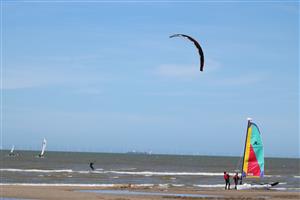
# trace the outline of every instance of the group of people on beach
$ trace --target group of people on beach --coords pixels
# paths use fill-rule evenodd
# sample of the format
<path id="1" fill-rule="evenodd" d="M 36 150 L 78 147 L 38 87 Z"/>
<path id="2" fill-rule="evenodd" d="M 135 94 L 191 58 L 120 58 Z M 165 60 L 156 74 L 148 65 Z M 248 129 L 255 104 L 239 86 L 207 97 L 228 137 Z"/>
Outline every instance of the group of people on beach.
<path id="1" fill-rule="evenodd" d="M 230 177 L 229 172 L 228 174 L 225 170 L 224 172 L 225 188 L 225 190 L 230 190 Z M 238 181 L 240 180 L 240 176 L 239 178 L 238 173 L 237 173 L 233 176 L 233 180 L 235 185 L 235 189 L 237 189 Z"/>

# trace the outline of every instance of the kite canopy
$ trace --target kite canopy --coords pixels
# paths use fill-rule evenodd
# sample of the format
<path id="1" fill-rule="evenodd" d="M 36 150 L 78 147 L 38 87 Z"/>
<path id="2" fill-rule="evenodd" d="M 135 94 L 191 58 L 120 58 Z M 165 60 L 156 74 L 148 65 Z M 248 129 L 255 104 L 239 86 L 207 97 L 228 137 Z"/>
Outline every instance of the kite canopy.
<path id="1" fill-rule="evenodd" d="M 170 38 L 177 37 L 184 37 L 188 39 L 193 42 L 196 47 L 198 50 L 198 51 L 200 58 L 200 71 L 203 71 L 204 63 L 204 54 L 202 49 L 199 43 L 193 38 L 187 35 L 183 34 L 173 34 L 175 35 L 171 35 Z"/>

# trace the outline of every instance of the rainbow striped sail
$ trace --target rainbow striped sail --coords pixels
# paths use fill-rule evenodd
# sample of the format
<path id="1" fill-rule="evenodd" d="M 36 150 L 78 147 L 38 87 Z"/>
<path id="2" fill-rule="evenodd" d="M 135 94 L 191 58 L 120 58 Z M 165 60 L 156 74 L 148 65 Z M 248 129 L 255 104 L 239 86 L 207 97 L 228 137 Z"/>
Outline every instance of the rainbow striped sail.
<path id="1" fill-rule="evenodd" d="M 244 155 L 242 171 L 242 176 L 245 177 L 263 177 L 264 175 L 264 153 L 262 139 L 261 134 L 258 127 L 255 123 L 251 122 L 251 119 L 248 119 L 248 123 L 246 140 L 245 144 Z"/>

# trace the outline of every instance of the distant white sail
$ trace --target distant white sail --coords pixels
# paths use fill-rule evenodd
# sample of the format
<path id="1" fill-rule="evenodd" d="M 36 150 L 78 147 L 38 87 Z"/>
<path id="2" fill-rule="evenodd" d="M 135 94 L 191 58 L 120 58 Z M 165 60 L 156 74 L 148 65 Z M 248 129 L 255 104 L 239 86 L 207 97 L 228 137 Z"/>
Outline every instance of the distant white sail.
<path id="1" fill-rule="evenodd" d="M 7 155 L 10 156 L 15 156 L 14 150 L 15 148 L 14 144 L 11 149 L 9 154 Z"/>
<path id="2" fill-rule="evenodd" d="M 15 146 L 13 145 L 11 149 L 10 154 L 13 154 L 14 152 L 14 150 Z"/>
<path id="3" fill-rule="evenodd" d="M 45 138 L 44 139 L 42 145 L 42 149 L 40 154 L 39 155 L 40 157 L 44 156 L 45 151 L 47 142 Z"/>

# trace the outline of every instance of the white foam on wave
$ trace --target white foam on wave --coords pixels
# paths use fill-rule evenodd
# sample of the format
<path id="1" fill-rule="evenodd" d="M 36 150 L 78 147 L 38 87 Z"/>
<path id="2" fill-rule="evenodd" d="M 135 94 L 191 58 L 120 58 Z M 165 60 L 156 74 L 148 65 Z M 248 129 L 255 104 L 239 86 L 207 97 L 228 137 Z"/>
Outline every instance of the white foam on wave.
<path id="1" fill-rule="evenodd" d="M 75 172 L 71 169 L 64 169 L 54 170 L 50 170 L 46 169 L 48 170 L 36 169 L 19 169 L 7 168 L 3 168 L 5 169 L 0 169 L 0 171 L 13 172 L 31 172 L 46 173 L 62 173 L 62 172 L 66 173 L 70 173 Z"/>
<path id="2" fill-rule="evenodd" d="M 219 173 L 203 172 L 161 172 L 143 171 L 136 172 L 120 171 L 106 171 L 106 173 L 111 173 L 127 175 L 136 175 L 153 176 L 223 176 L 223 173 Z"/>
<path id="3" fill-rule="evenodd" d="M 286 185 L 288 183 L 284 182 L 280 182 L 279 185 Z"/>
<path id="4" fill-rule="evenodd" d="M 129 186 L 129 184 L 91 184 L 82 184 L 76 183 L 72 184 L 66 183 L 0 183 L 0 186 L 34 186 L 38 187 L 41 186 L 45 186 L 64 187 L 98 187 L 109 188 Z M 131 187 L 137 187 L 135 188 L 142 187 L 151 187 L 155 186 L 155 184 L 151 184 L 146 183 L 142 184 L 131 184 Z M 163 185 L 157 185 L 161 187 Z"/>
<path id="5" fill-rule="evenodd" d="M 93 170 L 95 171 L 87 170 L 83 170 L 77 171 L 70 169 L 24 169 L 6 168 L 2 168 L 0 171 L 5 172 L 25 172 L 42 173 L 77 173 L 84 174 L 93 173 L 97 173 L 101 174 L 104 173 L 108 173 L 100 170 L 102 169 Z"/>
<path id="6" fill-rule="evenodd" d="M 155 184 L 150 184 L 144 183 L 146 184 L 134 184 L 134 186 L 141 187 L 153 187 L 154 185 Z"/>
<path id="7" fill-rule="evenodd" d="M 161 188 L 168 188 L 169 184 L 159 184 L 157 185 Z"/>
<path id="8" fill-rule="evenodd" d="M 95 171 L 87 170 L 82 170 L 80 171 L 73 171 L 74 173 L 87 174 L 91 173 L 94 174 L 101 174 L 106 173 L 104 171 L 100 171 L 94 170 Z"/>
<path id="9" fill-rule="evenodd" d="M 182 187 L 186 185 L 182 184 L 171 184 L 171 186 L 178 187 Z"/>
<path id="10" fill-rule="evenodd" d="M 211 172 L 162 172 L 144 171 L 104 171 L 104 173 L 110 173 L 126 175 L 134 175 L 153 176 L 223 176 L 224 174 L 225 173 Z M 264 175 L 267 177 L 282 177 L 279 175 Z M 233 176 L 235 174 L 229 174 Z"/>
<path id="11" fill-rule="evenodd" d="M 121 185 L 119 184 L 76 184 L 58 183 L 0 183 L 0 186 L 55 186 L 59 187 L 64 186 L 71 187 L 75 186 L 82 187 L 115 187 Z"/>
<path id="12" fill-rule="evenodd" d="M 282 188 L 284 187 L 280 188 L 277 187 L 273 188 L 269 188 L 272 190 L 287 191 L 299 191 L 300 189 L 300 188 Z"/>
<path id="13" fill-rule="evenodd" d="M 203 188 L 217 188 L 224 187 L 224 184 L 215 184 L 211 185 L 207 184 L 209 185 L 202 185 L 204 184 L 200 185 L 202 184 L 195 185 L 197 184 L 193 185 L 193 186 Z"/>
<path id="14" fill-rule="evenodd" d="M 264 175 L 264 177 L 268 177 L 268 178 L 272 177 L 279 178 L 282 176 L 280 175 Z"/>
<path id="15" fill-rule="evenodd" d="M 292 176 L 295 178 L 300 178 L 300 176 Z"/>
<path id="16" fill-rule="evenodd" d="M 89 171 L 75 171 L 78 173 L 83 174 L 87 174 L 91 172 Z"/>
<path id="17" fill-rule="evenodd" d="M 118 170 L 122 171 L 120 170 L 130 171 L 138 169 L 136 168 L 121 168 L 117 169 L 110 169 L 114 171 L 120 171 Z"/>
<path id="18" fill-rule="evenodd" d="M 223 176 L 223 173 L 211 172 L 164 172 L 144 171 L 120 171 L 114 170 L 106 171 L 100 168 L 93 171 L 89 170 L 80 170 L 78 171 L 70 169 L 20 169 L 6 168 L 2 168 L 0 171 L 7 172 L 31 172 L 36 173 L 34 172 L 43 173 L 74 173 L 87 174 L 91 173 L 96 174 L 107 174 L 107 173 L 123 175 L 128 175 L 155 176 Z M 265 177 L 282 177 L 279 175 L 265 175 Z M 300 178 L 300 176 L 293 176 L 296 178 Z M 134 169 L 136 168 L 132 168 L 130 169 Z"/>
<path id="19" fill-rule="evenodd" d="M 286 191 L 288 189 L 286 188 L 280 188 L 276 187 L 278 188 L 270 188 L 268 189 L 279 191 Z"/>
<path id="20" fill-rule="evenodd" d="M 74 173 L 85 174 L 102 174 L 107 173 L 107 172 L 100 170 L 96 169 L 96 170 L 91 171 L 93 170 L 85 170 L 73 171 L 75 170 L 71 171 Z"/>

